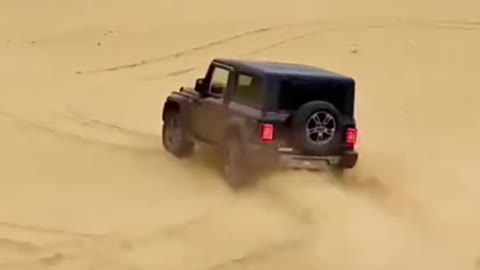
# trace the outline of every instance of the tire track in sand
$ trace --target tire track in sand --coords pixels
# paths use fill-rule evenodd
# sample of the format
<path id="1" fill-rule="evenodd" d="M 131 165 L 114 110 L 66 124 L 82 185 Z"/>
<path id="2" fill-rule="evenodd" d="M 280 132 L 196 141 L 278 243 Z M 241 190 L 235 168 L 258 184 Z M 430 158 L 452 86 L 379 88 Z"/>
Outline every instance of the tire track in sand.
<path id="1" fill-rule="evenodd" d="M 315 24 L 319 22 L 303 22 L 291 24 L 283 24 L 275 26 L 263 27 L 243 32 L 230 36 L 216 40 L 210 42 L 170 54 L 161 57 L 141 60 L 136 62 L 120 65 L 97 69 L 85 70 L 76 71 L 75 74 L 93 74 L 116 71 L 135 68 L 155 63 L 162 62 L 181 57 L 200 51 L 232 41 L 242 38 L 250 36 L 273 31 L 281 29 L 309 24 Z"/>
<path id="2" fill-rule="evenodd" d="M 16 223 L 1 221 L 0 222 L 0 227 L 7 227 L 5 228 L 20 230 L 34 232 L 50 234 L 62 235 L 75 237 L 90 238 L 95 238 L 102 237 L 102 235 L 85 233 L 81 232 L 76 232 L 65 230 L 60 229 L 43 227 L 39 226 L 28 225 Z"/>
<path id="3" fill-rule="evenodd" d="M 150 146 L 154 144 L 148 144 L 148 147 L 142 147 L 139 145 L 125 144 L 99 139 L 93 136 L 87 136 L 79 134 L 46 124 L 21 117 L 9 112 L 4 111 L 0 111 L 0 117 L 12 120 L 15 124 L 29 128 L 55 136 L 71 140 L 79 143 L 93 145 L 115 149 L 146 153 L 159 151 Z M 113 130 L 120 132 L 127 136 L 139 137 L 140 136 L 144 139 L 148 139 L 148 141 L 158 141 L 156 136 L 148 134 L 143 134 L 140 132 L 133 131 L 117 126 L 112 125 L 86 118 L 83 120 L 83 126 L 93 126 L 97 128 L 100 127 L 104 129 Z M 77 121 L 81 126 L 82 123 Z M 56 116 L 61 115 L 57 113 Z"/>
<path id="4" fill-rule="evenodd" d="M 277 256 L 281 256 L 282 253 L 300 249 L 308 247 L 312 242 L 310 239 L 305 239 L 297 239 L 289 240 L 270 245 L 263 248 L 257 249 L 242 255 L 220 263 L 214 265 L 204 270 L 219 270 L 238 269 L 239 266 L 244 269 L 253 264 L 273 258 Z"/>
<path id="5" fill-rule="evenodd" d="M 97 69 L 83 70 L 76 71 L 75 74 L 95 74 L 135 68 L 155 63 L 163 62 L 181 57 L 216 46 L 222 45 L 231 41 L 250 36 L 277 30 L 305 25 L 317 25 L 326 22 L 322 21 L 308 21 L 297 23 L 258 28 L 230 36 L 204 44 L 166 55 L 161 57 L 141 60 L 136 62 Z M 413 26 L 420 26 L 423 22 L 428 28 L 435 29 L 470 30 L 480 30 L 480 22 L 441 20 L 422 20 L 414 19 L 406 22 L 408 23 L 413 23 Z M 380 28 L 385 28 L 389 27 L 388 23 L 375 24 L 371 24 L 361 27 L 369 29 Z M 303 34 L 298 36 L 293 36 L 280 41 L 279 42 L 284 44 L 303 38 Z M 170 72 L 169 74 L 181 74 L 186 73 L 195 69 L 195 67 L 191 67 L 183 70 Z M 355 25 L 347 28 L 343 30 L 351 30 L 357 28 Z M 400 25 L 403 23 L 394 23 L 390 25 L 390 27 Z M 270 48 L 266 48 L 257 52 L 261 52 Z M 271 48 L 277 47 L 273 43 Z M 311 34 L 305 33 L 307 36 Z"/>
<path id="6" fill-rule="evenodd" d="M 229 211 L 230 204 L 226 203 L 221 206 L 194 217 L 185 222 L 160 228 L 139 236 L 129 237 L 115 236 L 115 233 L 99 237 L 90 237 L 86 239 L 82 239 L 76 238 L 70 241 L 55 243 L 42 247 L 38 247 L 24 259 L 4 262 L 0 264 L 0 269 L 36 266 L 58 266 L 64 262 L 75 261 L 87 261 L 93 258 L 100 260 L 109 260 L 108 265 L 121 269 L 129 269 L 136 266 L 123 264 L 119 260 L 115 260 L 115 256 L 107 258 L 107 254 L 114 254 L 119 251 L 127 252 L 132 249 L 160 241 L 164 241 L 168 238 L 179 239 L 191 228 L 206 222 L 216 215 Z M 274 203 L 276 209 L 286 214 L 295 220 L 301 225 L 303 233 L 292 239 L 281 240 L 268 244 L 264 244 L 255 249 L 246 252 L 242 254 L 234 255 L 230 258 L 220 259 L 218 263 L 205 268 L 199 268 L 199 270 L 218 270 L 229 269 L 241 266 L 246 266 L 270 259 L 289 251 L 310 246 L 311 240 L 307 232 L 311 224 L 301 213 L 299 206 L 292 201 L 283 199 L 276 195 L 267 193 L 265 194 L 273 199 Z M 120 235 L 125 235 L 120 231 Z"/>
<path id="7" fill-rule="evenodd" d="M 292 42 L 305 38 L 309 36 L 317 33 L 321 31 L 325 31 L 325 29 L 319 29 L 317 30 L 303 32 L 289 36 L 280 40 L 254 49 L 246 52 L 237 54 L 237 58 L 238 57 L 250 56 L 260 52 L 275 48 L 276 47 Z M 164 74 L 145 76 L 137 79 L 137 81 L 144 81 L 159 80 L 182 75 L 187 74 L 204 67 L 209 64 L 211 60 L 206 61 L 202 62 L 189 67 L 176 70 L 170 71 Z"/>
<path id="8" fill-rule="evenodd" d="M 79 259 L 83 259 L 87 257 L 101 257 L 98 253 L 106 252 L 118 249 L 123 250 L 128 250 L 132 248 L 132 243 L 140 243 L 147 240 L 152 235 L 175 236 L 204 220 L 210 213 L 206 213 L 194 217 L 182 223 L 169 225 L 141 236 L 133 237 L 127 237 L 115 236 L 115 233 L 107 235 L 95 237 L 90 237 L 86 239 L 76 238 L 69 240 L 52 243 L 42 246 L 34 245 L 30 243 L 25 243 L 12 240 L 8 240 L 8 243 L 12 244 L 19 249 L 23 250 L 26 256 L 22 259 L 3 262 L 0 262 L 0 269 L 10 268 L 25 267 L 33 265 L 53 266 L 69 260 Z M 119 269 L 131 269 L 130 265 Z M 121 266 L 116 263 L 112 262 L 114 266 Z M 0 246 L 2 243 L 2 239 L 0 239 Z M 32 228 L 36 231 L 39 228 Z"/>
<path id="9" fill-rule="evenodd" d="M 323 28 L 292 35 L 274 42 L 261 46 L 257 48 L 237 55 L 237 57 L 243 57 L 250 56 L 301 40 L 321 33 L 343 31 L 385 29 L 405 26 L 408 27 L 416 27 L 420 29 L 457 30 L 468 30 L 475 31 L 480 30 L 480 22 L 459 21 L 439 20 L 425 20 L 413 19 L 405 22 L 369 22 L 364 25 L 350 25 L 340 26 L 334 22 L 314 22 L 309 25 L 318 25 L 323 24 L 331 28 Z M 190 73 L 201 68 L 203 68 L 211 61 L 209 60 L 198 64 L 184 68 L 157 75 L 152 75 L 139 78 L 137 81 L 143 81 L 160 80 Z"/>

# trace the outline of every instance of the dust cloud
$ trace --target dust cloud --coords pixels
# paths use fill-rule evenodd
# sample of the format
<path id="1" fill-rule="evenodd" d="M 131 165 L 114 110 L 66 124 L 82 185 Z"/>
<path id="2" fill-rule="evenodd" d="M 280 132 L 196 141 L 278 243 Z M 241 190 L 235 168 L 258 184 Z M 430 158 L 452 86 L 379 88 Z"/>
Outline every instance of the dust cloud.
<path id="1" fill-rule="evenodd" d="M 480 227 L 477 168 L 480 128 L 477 113 L 480 32 L 479 2 L 474 0 L 368 1 L 232 1 L 146 0 L 130 1 L 88 0 L 47 1 L 3 0 L 0 4 L 0 198 L 0 269 L 283 269 L 446 269 L 479 269 Z M 356 116 L 360 130 L 360 165 L 340 180 L 323 173 L 289 172 L 264 178 L 255 188 L 236 194 L 231 192 L 221 180 L 209 156 L 201 153 L 189 160 L 175 160 L 162 149 L 160 137 L 160 115 L 164 98 L 182 85 L 190 85 L 203 74 L 208 63 L 214 56 L 303 62 L 351 75 L 357 80 Z"/>

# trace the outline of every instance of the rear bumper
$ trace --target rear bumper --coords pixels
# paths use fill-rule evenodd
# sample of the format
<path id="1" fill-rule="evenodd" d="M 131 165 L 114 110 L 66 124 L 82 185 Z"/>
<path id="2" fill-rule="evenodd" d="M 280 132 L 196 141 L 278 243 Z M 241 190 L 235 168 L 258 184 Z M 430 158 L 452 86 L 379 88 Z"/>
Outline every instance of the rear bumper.
<path id="1" fill-rule="evenodd" d="M 348 150 L 336 155 L 320 156 L 296 154 L 287 150 L 278 149 L 271 147 L 257 147 L 251 148 L 248 157 L 249 161 L 254 167 L 261 168 L 277 168 L 277 167 L 289 169 L 301 169 L 316 170 L 331 167 L 346 169 L 350 169 L 356 166 L 359 155 L 355 150 Z"/>
<path id="2" fill-rule="evenodd" d="M 328 156 L 313 156 L 299 155 L 279 154 L 279 165 L 283 167 L 294 169 L 320 169 L 333 166 L 338 168 L 349 169 L 353 168 L 356 164 L 358 159 L 358 153 L 352 150 L 343 153 L 342 155 Z"/>

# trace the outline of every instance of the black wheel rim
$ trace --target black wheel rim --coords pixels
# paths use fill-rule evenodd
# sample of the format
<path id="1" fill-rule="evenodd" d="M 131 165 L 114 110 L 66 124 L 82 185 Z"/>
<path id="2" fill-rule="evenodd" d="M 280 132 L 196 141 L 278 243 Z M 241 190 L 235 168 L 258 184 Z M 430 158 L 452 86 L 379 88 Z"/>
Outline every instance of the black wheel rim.
<path id="1" fill-rule="evenodd" d="M 332 114 L 326 111 L 319 111 L 312 114 L 308 119 L 305 126 L 306 134 L 307 139 L 312 143 L 321 145 L 326 144 L 331 141 L 334 136 L 336 131 L 337 125 L 335 118 Z"/>

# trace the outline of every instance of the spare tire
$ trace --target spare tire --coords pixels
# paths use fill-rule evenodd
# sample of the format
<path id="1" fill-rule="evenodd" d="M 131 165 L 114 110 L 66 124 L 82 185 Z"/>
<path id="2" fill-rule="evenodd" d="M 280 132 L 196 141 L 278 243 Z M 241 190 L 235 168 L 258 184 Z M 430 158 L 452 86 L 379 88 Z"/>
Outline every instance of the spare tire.
<path id="1" fill-rule="evenodd" d="M 323 101 L 312 101 L 302 105 L 297 111 L 293 117 L 292 121 L 293 139 L 295 146 L 305 153 L 319 155 L 327 155 L 332 154 L 340 148 L 342 137 L 342 133 L 341 114 L 337 108 L 330 103 Z"/>

